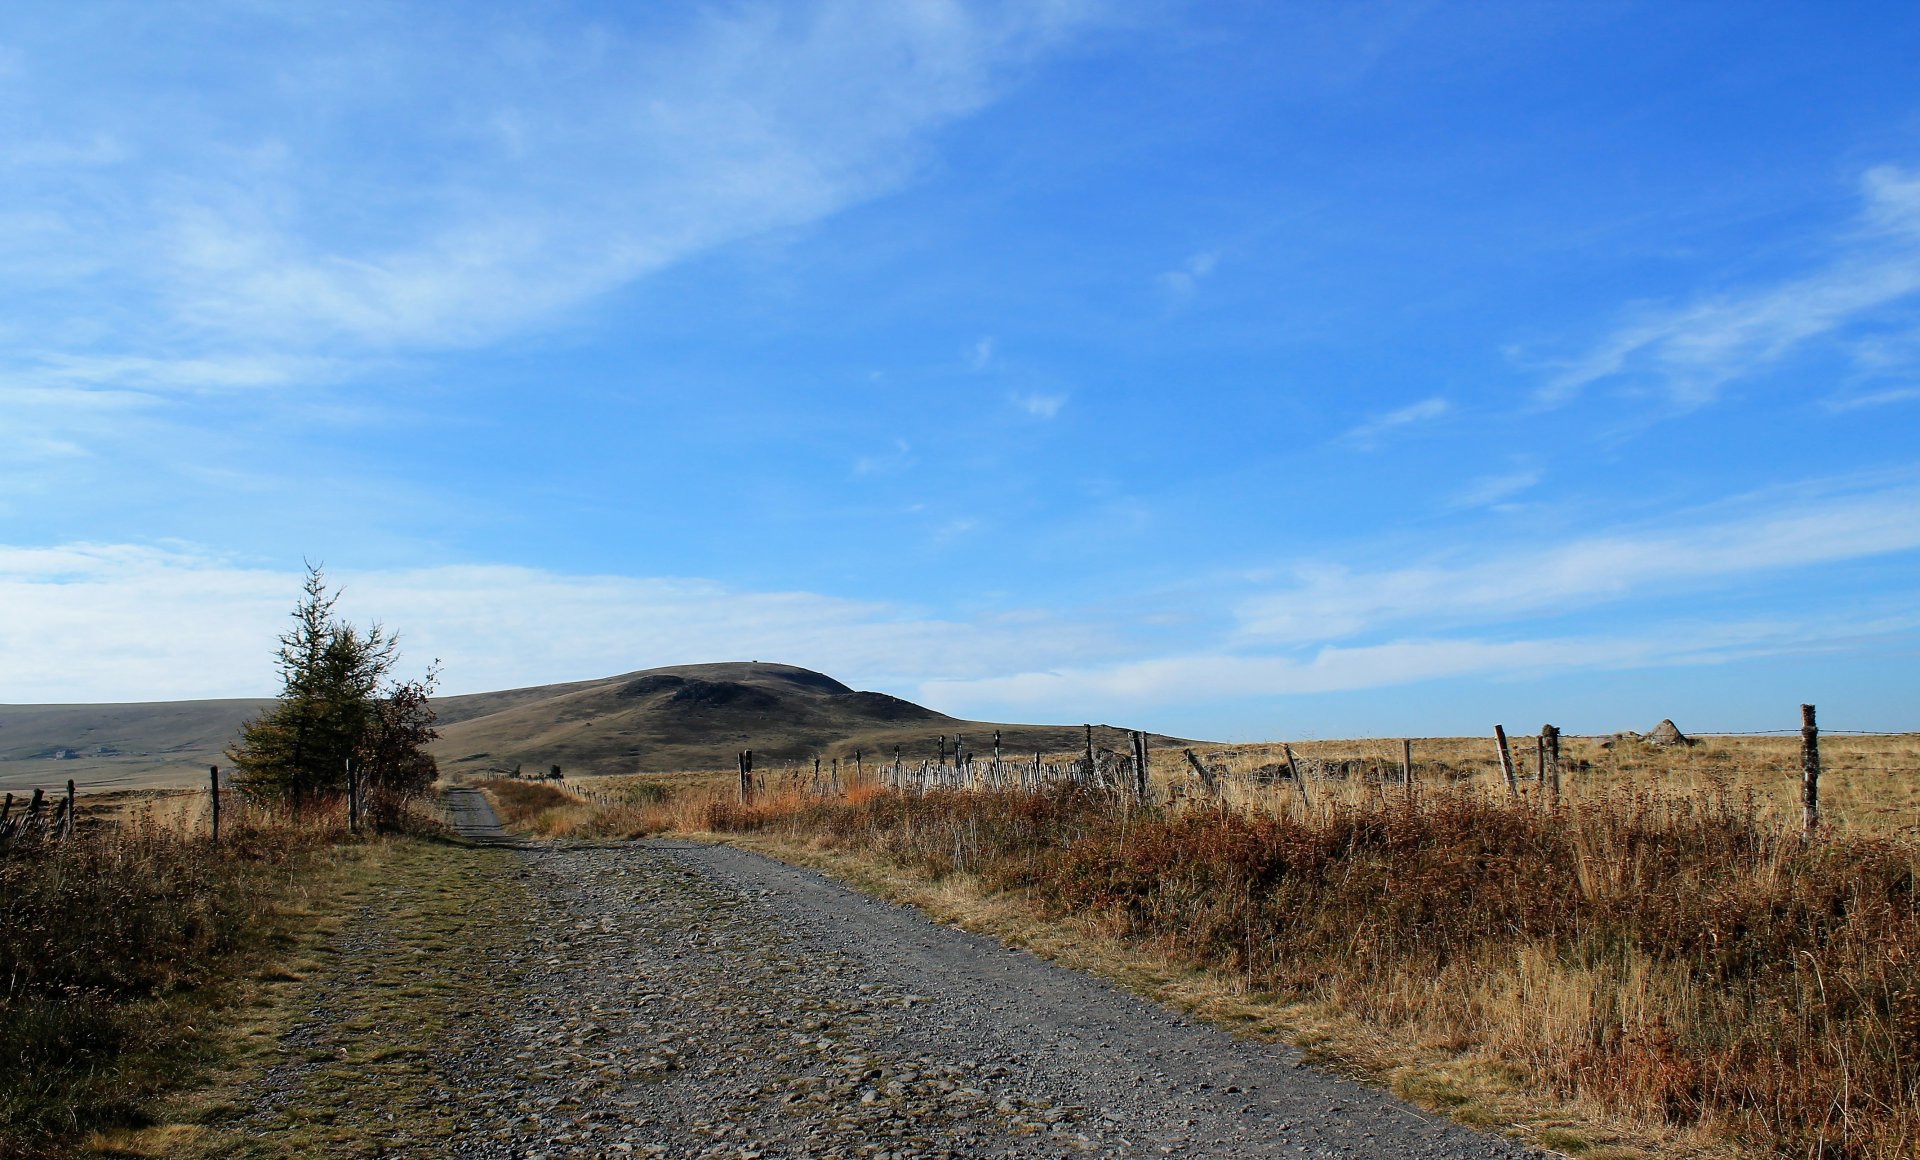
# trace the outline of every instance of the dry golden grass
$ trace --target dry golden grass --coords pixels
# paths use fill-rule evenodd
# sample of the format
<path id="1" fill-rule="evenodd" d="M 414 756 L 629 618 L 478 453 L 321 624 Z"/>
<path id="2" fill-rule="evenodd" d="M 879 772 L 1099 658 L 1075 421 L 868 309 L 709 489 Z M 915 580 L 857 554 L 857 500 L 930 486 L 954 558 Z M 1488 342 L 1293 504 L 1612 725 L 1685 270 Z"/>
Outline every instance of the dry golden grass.
<path id="1" fill-rule="evenodd" d="M 1628 740 L 1603 746 L 1603 738 L 1563 737 L 1561 783 L 1565 794 L 1593 798 L 1626 788 L 1654 788 L 1676 795 L 1706 795 L 1724 789 L 1740 796 L 1751 792 L 1764 817 L 1793 826 L 1800 822 L 1800 740 L 1796 736 L 1704 737 L 1687 747 L 1661 748 Z M 1864 736 L 1828 733 L 1820 738 L 1822 821 L 1831 827 L 1858 833 L 1920 835 L 1920 734 Z M 1308 798 L 1351 800 L 1355 793 L 1395 792 L 1400 775 L 1402 746 L 1398 739 L 1304 741 L 1290 744 L 1297 761 L 1309 768 Z M 1420 785 L 1472 786 L 1494 795 L 1505 791 L 1491 734 L 1484 738 L 1413 738 L 1414 774 Z M 1284 747 L 1275 743 L 1194 747 L 1196 757 L 1233 775 L 1228 797 L 1239 804 L 1279 810 L 1299 795 L 1289 782 L 1256 787 L 1247 783 L 1258 771 L 1284 768 Z M 1153 751 L 1154 780 L 1163 793 L 1197 791 L 1199 782 L 1177 748 Z M 1509 737 L 1523 798 L 1541 797 L 1533 736 Z M 1311 774 L 1318 764 L 1364 762 L 1377 776 L 1324 781 Z"/>

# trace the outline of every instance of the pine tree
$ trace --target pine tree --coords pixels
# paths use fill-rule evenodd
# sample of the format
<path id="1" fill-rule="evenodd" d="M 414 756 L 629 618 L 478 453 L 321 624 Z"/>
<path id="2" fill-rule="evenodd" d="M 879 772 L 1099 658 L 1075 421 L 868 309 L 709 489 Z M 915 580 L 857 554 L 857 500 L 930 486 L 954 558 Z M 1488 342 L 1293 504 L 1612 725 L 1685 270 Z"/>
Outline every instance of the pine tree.
<path id="1" fill-rule="evenodd" d="M 236 780 L 249 795 L 286 801 L 297 812 L 303 802 L 344 792 L 350 760 L 363 774 L 365 784 L 403 798 L 422 791 L 437 777 L 437 767 L 424 746 L 436 737 L 429 698 L 438 675 L 431 669 L 425 679 L 380 686 L 398 659 L 397 638 L 377 624 L 363 631 L 334 617 L 338 594 L 329 591 L 320 567 L 309 565 L 301 597 L 292 615 L 294 626 L 280 637 L 276 660 L 283 687 L 276 704 L 245 724 L 226 754 L 237 770 Z"/>

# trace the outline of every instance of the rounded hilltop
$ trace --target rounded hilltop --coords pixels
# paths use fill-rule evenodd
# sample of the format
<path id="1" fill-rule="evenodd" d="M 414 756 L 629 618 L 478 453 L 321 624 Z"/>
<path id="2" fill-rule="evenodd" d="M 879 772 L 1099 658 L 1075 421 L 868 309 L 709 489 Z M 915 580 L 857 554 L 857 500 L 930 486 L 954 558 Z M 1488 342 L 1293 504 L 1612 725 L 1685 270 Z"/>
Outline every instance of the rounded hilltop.
<path id="1" fill-rule="evenodd" d="M 655 667 L 589 681 L 441 699 L 442 737 L 435 747 L 444 768 L 454 773 L 559 765 L 569 773 L 596 774 L 728 767 L 742 749 L 752 749 L 760 762 L 809 761 L 816 755 L 890 757 L 897 745 L 912 761 L 933 754 L 941 738 L 961 734 L 983 752 L 997 729 L 1010 752 L 1070 749 L 1080 744 L 1077 727 L 1012 725 L 960 720 L 890 694 L 856 690 L 829 675 L 798 666 L 760 661 L 730 661 Z"/>

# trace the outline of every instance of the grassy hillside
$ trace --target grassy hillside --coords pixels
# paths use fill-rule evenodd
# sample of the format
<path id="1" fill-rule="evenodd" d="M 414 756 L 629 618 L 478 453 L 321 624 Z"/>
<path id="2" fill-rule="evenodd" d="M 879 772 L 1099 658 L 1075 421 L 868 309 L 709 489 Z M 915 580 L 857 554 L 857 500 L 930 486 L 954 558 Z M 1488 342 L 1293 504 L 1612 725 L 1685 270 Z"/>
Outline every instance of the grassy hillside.
<path id="1" fill-rule="evenodd" d="M 570 774 L 604 774 L 730 767 L 738 750 L 752 747 L 762 765 L 863 752 L 890 755 L 897 744 L 909 760 L 934 754 L 937 737 L 959 734 L 984 755 L 997 728 L 1009 753 L 1078 749 L 1084 736 L 1076 727 L 1011 725 L 961 721 L 882 693 L 856 691 L 827 676 L 792 666 L 736 662 L 652 669 L 589 681 L 436 698 L 443 736 L 433 750 L 448 772 L 561 766 Z M 55 788 L 73 778 L 83 791 L 200 785 L 210 764 L 227 764 L 222 752 L 242 722 L 271 702 L 262 698 L 95 705 L 0 705 L 0 792 Z M 1125 747 L 1121 731 L 1102 728 L 1098 743 Z"/>
<path id="2" fill-rule="evenodd" d="M 259 699 L 220 700 L 86 705 L 0 705 L 0 790 L 18 793 L 37 787 L 52 788 L 72 778 L 84 788 L 102 789 L 199 784 L 209 763 L 225 764 L 220 752 L 244 720 L 271 702 Z"/>
<path id="3" fill-rule="evenodd" d="M 891 755 L 896 744 L 908 760 L 935 755 L 939 738 L 962 735 L 970 749 L 986 753 L 997 729 L 1009 753 L 1076 748 L 1085 736 L 1077 727 L 1015 725 L 958 720 L 884 693 L 856 691 L 823 674 L 790 666 L 751 661 L 658 668 L 574 685 L 518 691 L 490 713 L 461 716 L 445 725 L 435 752 L 448 772 L 560 766 L 568 773 L 585 775 L 729 767 L 740 749 L 753 749 L 760 767 L 852 755 L 857 748 L 869 758 Z M 1097 737 L 1101 744 L 1118 744 L 1121 732 L 1103 728 Z"/>

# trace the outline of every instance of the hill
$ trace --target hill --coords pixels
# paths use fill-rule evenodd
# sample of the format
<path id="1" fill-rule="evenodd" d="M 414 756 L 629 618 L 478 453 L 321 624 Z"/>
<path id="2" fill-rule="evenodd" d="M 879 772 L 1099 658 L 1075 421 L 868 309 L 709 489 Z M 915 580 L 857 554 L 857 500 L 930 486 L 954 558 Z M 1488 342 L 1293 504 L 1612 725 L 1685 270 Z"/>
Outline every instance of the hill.
<path id="1" fill-rule="evenodd" d="M 824 674 L 787 665 L 734 662 L 657 668 L 594 680 L 437 698 L 442 737 L 433 750 L 448 773 L 560 765 L 571 775 L 730 767 L 738 750 L 752 748 L 760 765 L 847 754 L 891 755 L 896 744 L 910 761 L 933 754 L 940 737 L 964 736 L 970 748 L 985 753 L 997 729 L 1009 754 L 1078 749 L 1084 737 L 1078 726 L 1015 725 L 959 720 L 884 693 L 857 691 Z M 222 752 L 242 722 L 272 702 L 263 698 L 123 704 L 0 705 L 0 790 L 52 789 L 71 777 L 85 790 L 201 784 L 209 764 L 227 764 Z M 1122 744 L 1118 730 L 1097 730 L 1101 745 Z"/>
<path id="2" fill-rule="evenodd" d="M 448 772 L 560 766 L 571 775 L 729 767 L 740 749 L 752 749 L 760 766 L 821 756 L 891 755 L 896 745 L 910 761 L 934 754 L 941 737 L 964 736 L 970 749 L 985 753 L 997 729 L 1010 754 L 1078 748 L 1084 736 L 1079 727 L 1018 725 L 960 720 L 888 694 L 855 690 L 826 675 L 791 666 L 750 661 L 657 668 L 575 685 L 488 695 L 514 699 L 485 714 L 447 703 L 437 755 Z M 1106 729 L 1103 744 L 1113 744 L 1120 734 Z"/>

